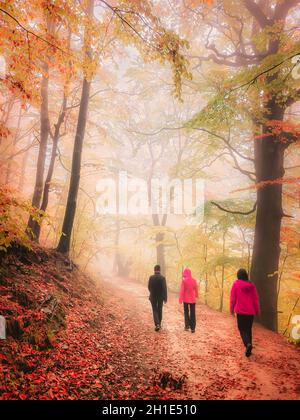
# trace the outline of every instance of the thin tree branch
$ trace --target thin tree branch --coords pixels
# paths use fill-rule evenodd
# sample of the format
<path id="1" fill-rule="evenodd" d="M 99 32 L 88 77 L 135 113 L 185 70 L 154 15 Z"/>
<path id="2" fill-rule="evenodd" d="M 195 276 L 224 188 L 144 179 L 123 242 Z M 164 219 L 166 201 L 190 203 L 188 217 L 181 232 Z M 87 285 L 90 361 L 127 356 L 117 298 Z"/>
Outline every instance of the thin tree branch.
<path id="1" fill-rule="evenodd" d="M 296 57 L 300 55 L 300 51 L 299 51 L 288 57 L 280 61 L 280 62 L 273 66 L 259 73 L 254 77 L 250 80 L 241 85 L 236 87 L 229 90 L 226 94 L 227 95 L 237 90 L 239 90 L 245 87 L 253 85 L 260 77 L 279 67 L 286 62 L 292 60 L 292 58 Z"/>
<path id="2" fill-rule="evenodd" d="M 107 92 L 112 90 L 109 88 L 106 89 L 104 89 L 96 91 L 96 92 L 89 96 L 89 100 L 96 96 L 100 93 L 102 93 Z M 72 110 L 70 109 L 78 108 L 80 106 L 80 102 L 76 103 L 78 104 L 71 105 L 66 108 L 66 110 Z"/>
<path id="3" fill-rule="evenodd" d="M 153 48 L 158 49 L 158 48 L 152 45 L 136 30 L 132 24 L 125 19 L 119 11 L 119 9 L 114 7 L 104 0 L 100 0 L 101 4 L 102 3 L 114 13 L 123 23 L 127 26 L 144 42 L 149 45 Z"/>
<path id="4" fill-rule="evenodd" d="M 211 204 L 215 206 L 221 210 L 222 211 L 232 214 L 240 215 L 244 215 L 246 216 L 251 214 L 255 212 L 257 208 L 257 201 L 254 206 L 251 210 L 247 212 L 237 211 L 232 211 L 228 209 L 226 209 L 219 204 L 215 202 L 212 201 Z"/>
<path id="5" fill-rule="evenodd" d="M 26 32 L 27 40 L 29 34 L 33 36 L 42 41 L 50 46 L 55 48 L 63 53 L 74 57 L 75 56 L 71 53 L 65 50 L 54 44 L 42 37 L 38 35 L 34 32 L 28 29 L 22 24 L 11 14 L 7 11 L 1 8 L 0 7 L 0 11 L 3 13 L 8 16 L 17 23 L 18 26 Z"/>
<path id="6" fill-rule="evenodd" d="M 128 131 L 132 133 L 133 133 L 146 136 L 154 136 L 159 134 L 164 131 L 173 130 L 178 130 L 190 128 L 194 130 L 201 131 L 211 135 L 221 140 L 235 153 L 240 157 L 245 160 L 249 161 L 254 162 L 254 159 L 243 155 L 231 145 L 229 141 L 224 137 L 205 128 L 193 127 L 179 126 L 181 127 L 163 127 L 155 131 L 151 132 L 143 132 L 135 130 L 126 130 Z"/>

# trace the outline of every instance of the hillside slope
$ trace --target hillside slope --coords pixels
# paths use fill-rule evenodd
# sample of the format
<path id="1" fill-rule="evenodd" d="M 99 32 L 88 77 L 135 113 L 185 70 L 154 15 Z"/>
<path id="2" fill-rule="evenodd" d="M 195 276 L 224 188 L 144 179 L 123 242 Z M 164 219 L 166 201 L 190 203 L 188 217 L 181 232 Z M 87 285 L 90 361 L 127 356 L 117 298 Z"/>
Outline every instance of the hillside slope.
<path id="1" fill-rule="evenodd" d="M 157 398 L 167 394 L 172 397 L 171 393 L 160 388 L 156 380 L 159 376 L 159 372 L 154 372 L 152 361 L 145 362 L 145 349 L 140 339 L 139 332 L 132 323 L 128 323 L 120 305 L 116 306 L 111 300 L 111 296 L 78 270 L 76 266 L 56 252 L 36 248 L 31 252 L 16 250 L 1 260 L 0 293 L 0 314 L 7 318 L 7 340 L 0 340 L 0 399 L 70 399 Z"/>

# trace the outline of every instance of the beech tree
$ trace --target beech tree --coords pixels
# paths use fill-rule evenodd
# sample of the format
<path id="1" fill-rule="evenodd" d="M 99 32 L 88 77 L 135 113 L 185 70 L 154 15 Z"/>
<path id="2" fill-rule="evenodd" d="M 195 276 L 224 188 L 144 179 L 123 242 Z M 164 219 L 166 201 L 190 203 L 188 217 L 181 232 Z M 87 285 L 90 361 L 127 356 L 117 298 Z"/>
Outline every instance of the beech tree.
<path id="1" fill-rule="evenodd" d="M 261 1 L 243 0 L 242 7 L 248 17 L 247 21 L 235 9 L 235 5 L 228 1 L 221 1 L 205 15 L 200 9 L 198 13 L 199 21 L 206 22 L 208 30 L 203 54 L 193 57 L 199 63 L 211 62 L 221 68 L 229 77 L 216 88 L 217 94 L 207 107 L 189 123 L 189 127 L 205 131 L 205 127 L 210 129 L 207 134 L 217 137 L 227 145 L 236 165 L 245 175 L 254 180 L 257 190 L 257 203 L 252 211 L 257 211 L 253 254 L 251 269 L 251 277 L 256 284 L 261 298 L 262 312 L 259 318 L 262 324 L 273 330 L 277 330 L 278 275 L 280 256 L 280 234 L 282 220 L 285 216 L 282 204 L 282 193 L 285 172 L 284 161 L 285 152 L 293 144 L 299 140 L 299 133 L 290 125 L 285 125 L 287 109 L 300 99 L 300 93 L 296 81 L 292 76 L 293 65 L 291 59 L 299 54 L 299 41 L 294 37 L 293 16 L 294 8 L 299 4 L 299 0 Z M 232 121 L 238 119 L 251 121 L 252 128 L 254 156 L 250 155 L 244 145 L 244 152 L 235 148 L 230 135 L 222 136 L 222 131 L 213 131 L 218 128 L 228 131 Z M 254 173 L 246 168 L 252 161 L 254 168 Z M 227 40 L 226 50 L 222 49 L 225 35 Z M 220 128 L 220 117 L 224 122 Z M 290 36 L 288 43 L 286 33 Z M 239 165 L 241 159 L 244 163 Z"/>

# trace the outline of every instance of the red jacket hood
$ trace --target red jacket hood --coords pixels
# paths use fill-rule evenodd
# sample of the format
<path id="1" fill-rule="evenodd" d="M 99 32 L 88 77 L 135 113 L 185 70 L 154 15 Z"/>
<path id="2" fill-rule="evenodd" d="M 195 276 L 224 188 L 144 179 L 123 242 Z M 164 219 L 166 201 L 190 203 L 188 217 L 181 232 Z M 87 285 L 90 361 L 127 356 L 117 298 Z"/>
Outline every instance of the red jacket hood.
<path id="1" fill-rule="evenodd" d="M 185 268 L 183 272 L 182 281 L 180 290 L 179 301 L 181 304 L 182 302 L 189 303 L 196 303 L 198 296 L 198 287 L 197 282 L 192 276 L 191 270 L 189 268 Z"/>
<path id="2" fill-rule="evenodd" d="M 237 279 L 236 281 L 238 285 L 244 293 L 250 293 L 254 290 L 253 289 L 254 284 L 249 281 Z"/>
<path id="3" fill-rule="evenodd" d="M 189 268 L 185 268 L 183 272 L 183 280 L 188 280 L 192 279 L 192 274 L 190 269 Z"/>

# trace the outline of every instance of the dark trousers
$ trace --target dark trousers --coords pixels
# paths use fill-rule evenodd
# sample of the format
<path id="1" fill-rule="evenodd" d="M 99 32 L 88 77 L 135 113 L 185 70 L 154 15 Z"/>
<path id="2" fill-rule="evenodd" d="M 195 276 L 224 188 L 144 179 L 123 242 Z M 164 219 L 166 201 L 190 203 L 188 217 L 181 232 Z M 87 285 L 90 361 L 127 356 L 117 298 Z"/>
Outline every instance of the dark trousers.
<path id="1" fill-rule="evenodd" d="M 196 304 L 186 303 L 184 301 L 184 310 L 185 324 L 185 328 L 191 328 L 191 330 L 195 330 L 196 326 Z"/>
<path id="2" fill-rule="evenodd" d="M 155 326 L 160 326 L 162 321 L 163 304 L 163 300 L 161 299 L 151 299 L 150 301 L 152 306 L 153 316 Z"/>
<path id="3" fill-rule="evenodd" d="M 247 347 L 248 343 L 252 345 L 252 328 L 254 319 L 254 315 L 245 315 L 237 314 L 237 318 L 238 328 L 245 347 Z"/>

